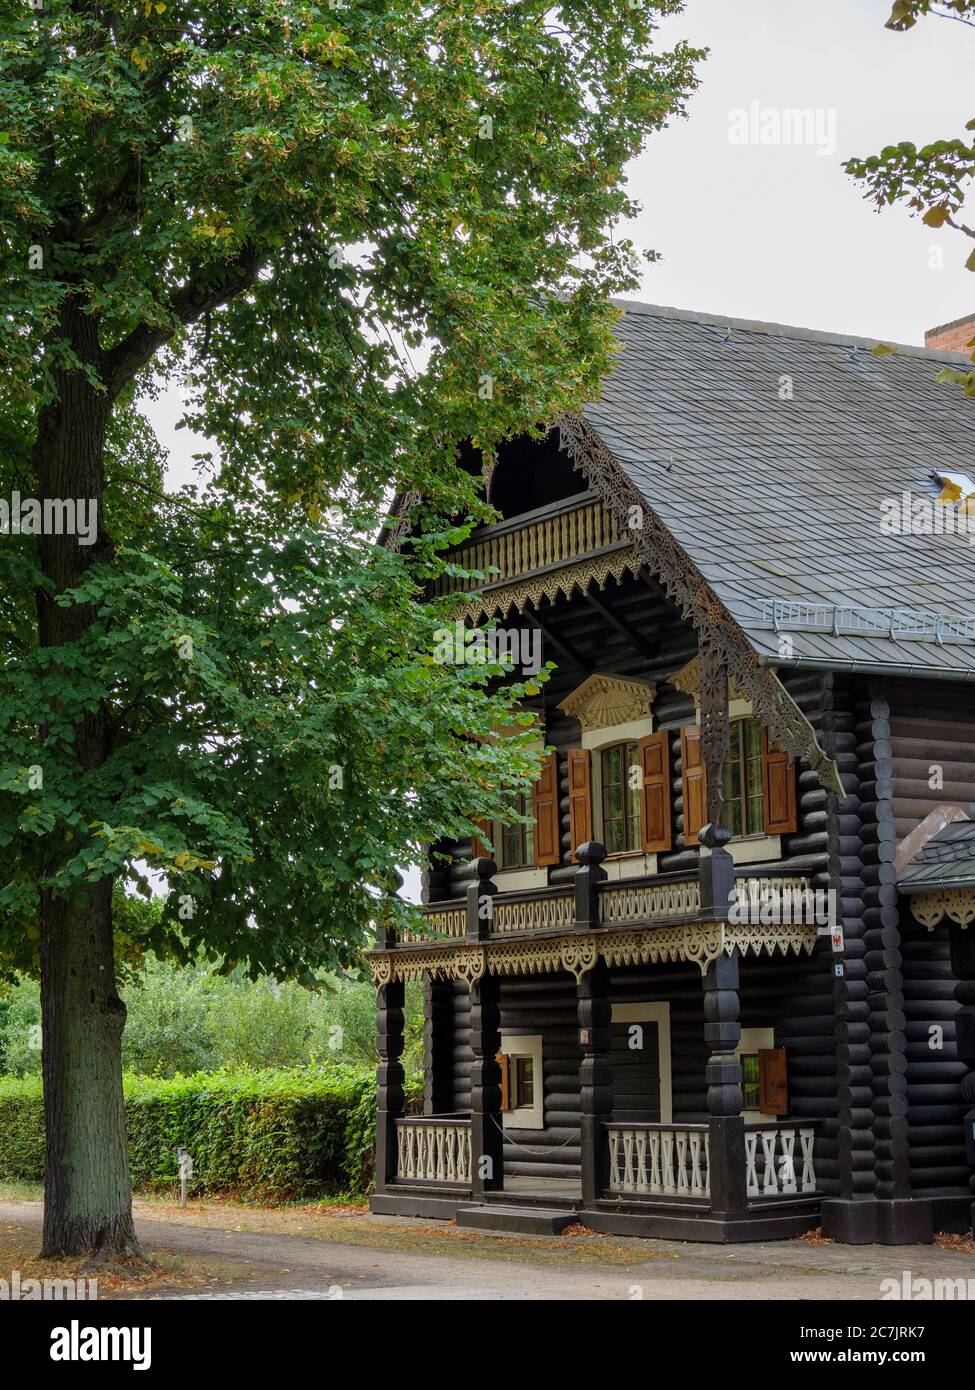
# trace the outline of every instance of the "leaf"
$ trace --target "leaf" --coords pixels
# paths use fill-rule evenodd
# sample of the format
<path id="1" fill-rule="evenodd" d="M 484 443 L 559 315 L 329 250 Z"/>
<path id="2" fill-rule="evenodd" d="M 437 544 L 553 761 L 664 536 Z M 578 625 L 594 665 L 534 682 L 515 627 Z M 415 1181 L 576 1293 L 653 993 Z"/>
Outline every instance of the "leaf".
<path id="1" fill-rule="evenodd" d="M 872 349 L 872 355 L 880 358 L 897 354 L 897 348 L 895 344 L 879 343 Z"/>
<path id="2" fill-rule="evenodd" d="M 965 268 L 970 271 L 975 271 L 975 249 L 973 249 L 965 263 Z"/>
<path id="3" fill-rule="evenodd" d="M 949 215 L 950 210 L 947 204 L 939 204 L 929 209 L 924 215 L 922 219 L 923 223 L 929 227 L 938 228 L 943 226 Z"/>

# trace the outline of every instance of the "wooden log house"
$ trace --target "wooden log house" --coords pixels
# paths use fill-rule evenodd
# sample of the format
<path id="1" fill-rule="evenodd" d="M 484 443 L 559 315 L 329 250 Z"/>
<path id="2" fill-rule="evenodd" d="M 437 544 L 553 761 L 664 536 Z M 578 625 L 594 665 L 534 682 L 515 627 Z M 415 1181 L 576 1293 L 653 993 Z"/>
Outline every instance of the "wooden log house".
<path id="1" fill-rule="evenodd" d="M 375 1211 L 457 1219 L 462 1226 L 554 1231 L 575 1220 L 597 1231 L 726 1242 L 790 1236 L 818 1226 L 841 1242 L 909 1243 L 972 1227 L 975 1153 L 975 550 L 956 524 L 974 484 L 975 418 L 960 390 L 935 383 L 938 367 L 963 357 L 915 347 L 876 357 L 869 341 L 626 303 L 617 362 L 598 403 L 556 425 L 543 443 L 512 441 L 502 451 L 486 487 L 503 519 L 474 533 L 451 558 L 491 574 L 464 621 L 537 629 L 557 670 L 535 705 L 544 760 L 525 823 L 485 825 L 473 842 L 435 845 L 422 894 L 430 936 L 402 941 L 385 932 L 368 958 L 378 988 L 380 1064 Z M 403 1114 L 403 992 L 408 980 L 424 982 L 426 1063 L 423 1115 Z"/>

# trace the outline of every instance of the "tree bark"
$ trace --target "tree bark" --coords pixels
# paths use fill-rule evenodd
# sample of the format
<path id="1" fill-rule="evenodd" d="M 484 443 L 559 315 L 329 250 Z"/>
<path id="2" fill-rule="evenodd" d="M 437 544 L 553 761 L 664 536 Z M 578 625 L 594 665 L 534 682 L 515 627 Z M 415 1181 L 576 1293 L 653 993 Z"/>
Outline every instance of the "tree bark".
<path id="1" fill-rule="evenodd" d="M 41 902 L 41 980 L 43 1067 L 46 1152 L 43 1258 L 90 1252 L 139 1254 L 133 1223 L 121 1071 L 121 1044 L 126 1009 L 116 990 L 111 905 L 112 881 L 108 879 L 90 889 L 82 903 L 70 903 L 46 893 Z"/>
<path id="2" fill-rule="evenodd" d="M 122 1086 L 121 1043 L 126 1008 L 117 991 L 113 954 L 112 878 L 80 884 L 71 895 L 42 888 L 40 910 L 42 1037 L 46 1155 L 43 1257 L 90 1252 L 139 1253 L 133 1225 Z M 98 538 L 93 546 L 79 546 L 77 535 L 41 535 L 39 542 L 40 565 L 53 590 L 37 594 L 39 643 L 55 650 L 80 638 L 93 620 L 93 610 L 83 605 L 57 606 L 52 597 L 80 583 L 87 569 L 112 553 L 102 530 L 105 434 L 113 402 L 108 391 L 97 389 L 83 370 L 55 369 L 55 399 L 40 410 L 33 458 L 40 499 L 81 499 L 97 506 Z M 106 708 L 87 713 L 74 729 L 73 763 L 79 780 L 103 765 L 111 749 L 111 725 Z M 61 313 L 61 331 L 80 361 L 98 374 L 103 363 L 95 320 L 69 298 Z"/>

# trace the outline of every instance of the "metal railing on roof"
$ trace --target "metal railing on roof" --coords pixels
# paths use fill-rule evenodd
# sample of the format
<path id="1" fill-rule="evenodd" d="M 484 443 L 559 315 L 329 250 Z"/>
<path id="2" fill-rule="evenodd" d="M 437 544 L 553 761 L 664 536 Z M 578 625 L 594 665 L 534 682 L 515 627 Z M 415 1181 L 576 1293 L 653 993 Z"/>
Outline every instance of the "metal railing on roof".
<path id="1" fill-rule="evenodd" d="M 845 635 L 891 638 L 897 640 L 924 640 L 938 643 L 975 641 L 975 614 L 951 615 L 905 607 L 870 607 L 858 605 L 835 605 L 795 600 L 765 598 L 762 602 L 762 617 L 775 631 L 788 630 L 827 633 L 834 636 Z"/>

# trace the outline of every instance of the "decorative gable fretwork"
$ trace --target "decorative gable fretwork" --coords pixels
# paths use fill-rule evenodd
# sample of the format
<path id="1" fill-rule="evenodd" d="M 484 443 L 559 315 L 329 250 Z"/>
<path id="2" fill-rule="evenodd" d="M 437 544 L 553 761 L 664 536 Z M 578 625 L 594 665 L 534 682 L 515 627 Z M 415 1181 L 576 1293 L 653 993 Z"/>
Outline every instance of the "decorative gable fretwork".
<path id="1" fill-rule="evenodd" d="M 588 678 L 559 704 L 558 708 L 568 715 L 579 720 L 585 732 L 648 719 L 656 691 L 655 685 L 613 675 L 595 674 Z"/>
<path id="2" fill-rule="evenodd" d="M 946 917 L 961 927 L 968 927 L 975 919 L 975 888 L 942 889 L 910 895 L 911 912 L 917 921 L 931 930 Z"/>
<path id="3" fill-rule="evenodd" d="M 678 671 L 668 678 L 668 683 L 684 693 L 692 695 L 696 704 L 700 703 L 701 678 L 700 667 L 700 655 L 696 655 Z M 743 700 L 748 698 L 737 687 L 729 676 L 728 685 L 728 699 Z"/>

